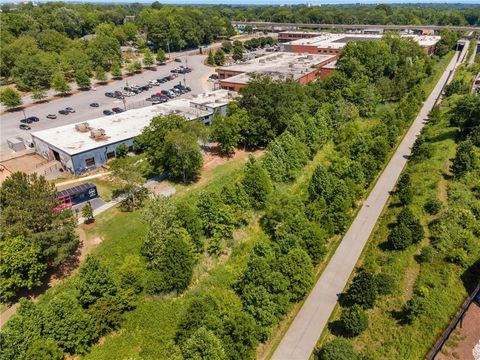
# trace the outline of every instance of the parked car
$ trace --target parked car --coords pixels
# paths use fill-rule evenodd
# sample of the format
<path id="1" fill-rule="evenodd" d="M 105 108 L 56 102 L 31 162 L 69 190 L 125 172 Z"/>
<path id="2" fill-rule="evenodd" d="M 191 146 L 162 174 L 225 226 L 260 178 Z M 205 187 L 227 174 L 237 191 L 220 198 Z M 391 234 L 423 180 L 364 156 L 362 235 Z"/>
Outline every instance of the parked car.
<path id="1" fill-rule="evenodd" d="M 46 118 L 51 119 L 57 119 L 57 116 L 54 114 L 48 114 L 46 117 Z"/>
<path id="2" fill-rule="evenodd" d="M 124 109 L 117 107 L 113 108 L 112 107 L 112 111 L 115 113 L 120 113 L 125 111 Z"/>
<path id="3" fill-rule="evenodd" d="M 25 119 L 21 119 L 20 122 L 26 124 L 31 124 L 33 121 L 29 118 L 23 118 Z"/>
<path id="4" fill-rule="evenodd" d="M 105 95 L 107 97 L 111 97 L 111 98 L 115 97 L 115 94 L 112 92 L 106 92 Z"/>
<path id="5" fill-rule="evenodd" d="M 75 110 L 71 107 L 67 107 L 64 109 L 70 113 L 75 113 Z"/>
<path id="6" fill-rule="evenodd" d="M 108 110 L 103 110 L 103 114 L 109 116 L 109 115 L 113 115 L 115 113 L 113 112 L 112 111 L 107 109 Z"/>
<path id="7" fill-rule="evenodd" d="M 37 117 L 33 116 L 28 118 L 29 119 L 33 122 L 38 122 L 41 120 Z"/>
<path id="8" fill-rule="evenodd" d="M 27 125 L 23 124 L 20 124 L 19 127 L 20 129 L 25 130 L 31 130 L 31 127 Z"/>
<path id="9" fill-rule="evenodd" d="M 90 107 L 95 107 L 95 108 L 99 107 L 99 104 L 95 102 L 94 103 L 90 103 Z"/>
<path id="10" fill-rule="evenodd" d="M 149 83 L 150 84 L 154 86 L 159 86 L 160 84 L 158 81 L 154 80 L 150 80 Z"/>
<path id="11" fill-rule="evenodd" d="M 65 109 L 61 109 L 63 110 L 59 110 L 58 112 L 63 115 L 67 115 L 71 113 L 67 110 Z"/>
<path id="12" fill-rule="evenodd" d="M 175 58 L 174 61 L 177 62 L 181 62 L 183 61 L 179 58 Z"/>

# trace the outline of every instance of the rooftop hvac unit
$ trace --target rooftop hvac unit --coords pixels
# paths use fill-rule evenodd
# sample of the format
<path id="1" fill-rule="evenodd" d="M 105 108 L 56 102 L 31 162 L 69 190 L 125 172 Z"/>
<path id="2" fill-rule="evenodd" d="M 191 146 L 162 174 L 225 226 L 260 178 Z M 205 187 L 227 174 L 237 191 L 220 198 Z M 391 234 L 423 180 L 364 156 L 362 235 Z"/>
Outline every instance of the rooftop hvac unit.
<path id="1" fill-rule="evenodd" d="M 100 129 L 94 129 L 90 131 L 90 137 L 95 140 L 97 140 L 104 139 L 106 136 L 106 132 L 104 129 L 98 128 Z"/>
<path id="2" fill-rule="evenodd" d="M 82 122 L 84 123 L 76 124 L 75 127 L 76 131 L 83 132 L 87 132 L 91 130 L 91 129 L 88 123 L 86 122 Z"/>
<path id="3" fill-rule="evenodd" d="M 220 103 L 224 101 L 221 99 L 215 99 L 215 103 Z"/>
<path id="4" fill-rule="evenodd" d="M 308 55 L 307 58 L 308 60 L 312 60 L 313 58 L 313 56 L 312 55 Z"/>
<path id="5" fill-rule="evenodd" d="M 288 66 L 289 68 L 293 68 L 294 67 L 294 63 L 292 62 L 288 64 Z"/>
<path id="6" fill-rule="evenodd" d="M 265 63 L 265 59 L 261 59 L 260 58 L 259 63 Z"/>

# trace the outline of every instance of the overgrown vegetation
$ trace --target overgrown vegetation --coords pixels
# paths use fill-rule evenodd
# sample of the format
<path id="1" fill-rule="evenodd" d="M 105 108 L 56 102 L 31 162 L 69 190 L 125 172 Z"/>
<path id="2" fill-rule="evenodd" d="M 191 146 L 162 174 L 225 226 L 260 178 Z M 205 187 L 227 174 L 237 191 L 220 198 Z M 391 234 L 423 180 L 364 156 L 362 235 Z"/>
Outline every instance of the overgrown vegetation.
<path id="1" fill-rule="evenodd" d="M 328 331 L 324 334 L 317 355 L 317 359 L 324 359 L 324 354 L 331 346 L 331 337 L 351 336 L 352 332 L 335 325 L 339 322 L 344 323 L 344 312 L 353 304 L 365 305 L 366 299 L 372 299 L 374 280 L 366 281 L 367 272 L 371 278 L 378 273 L 389 277 L 390 291 L 379 295 L 381 287 L 377 286 L 377 296 L 368 302 L 369 327 L 350 341 L 342 340 L 344 348 L 364 349 L 369 358 L 376 359 L 394 358 L 415 359 L 425 356 L 456 312 L 466 296 L 476 285 L 480 276 L 480 243 L 478 179 L 480 175 L 478 143 L 473 140 L 480 128 L 480 100 L 478 96 L 465 94 L 452 94 L 430 113 L 428 123 L 417 140 L 411 157 L 397 187 L 389 206 L 385 211 L 360 263 L 362 267 L 353 278 L 345 291 L 341 315 L 336 311 Z M 468 72 L 476 73 L 475 69 L 460 69 L 452 84 L 465 78 Z"/>

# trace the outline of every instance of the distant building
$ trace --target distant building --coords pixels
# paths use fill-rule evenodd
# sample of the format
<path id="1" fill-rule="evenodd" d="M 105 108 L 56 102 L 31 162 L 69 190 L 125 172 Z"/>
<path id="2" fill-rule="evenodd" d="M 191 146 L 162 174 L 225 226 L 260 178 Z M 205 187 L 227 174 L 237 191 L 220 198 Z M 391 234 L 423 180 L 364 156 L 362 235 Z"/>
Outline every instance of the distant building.
<path id="1" fill-rule="evenodd" d="M 283 43 L 284 42 L 288 42 L 296 40 L 311 38 L 322 35 L 324 33 L 320 32 L 316 32 L 296 31 L 284 31 L 279 33 L 278 34 L 278 41 Z"/>
<path id="2" fill-rule="evenodd" d="M 320 69 L 325 65 L 335 60 L 335 55 L 319 55 L 303 54 L 284 52 L 277 52 L 277 53 L 266 55 L 243 63 L 220 67 L 215 70 L 218 74 L 221 88 L 227 90 L 238 91 L 246 85 L 254 75 L 264 75 L 276 80 L 294 79 L 300 83 L 305 84 L 320 77 Z"/>
<path id="3" fill-rule="evenodd" d="M 216 111 L 225 114 L 227 105 L 235 95 L 225 90 L 219 90 L 194 96 L 188 99 L 179 99 L 160 104 L 132 110 L 110 116 L 106 116 L 88 121 L 31 133 L 36 152 L 47 160 L 58 160 L 66 170 L 74 174 L 78 175 L 102 166 L 110 159 L 116 157 L 116 148 L 122 144 L 132 147 L 135 136 L 139 135 L 154 117 L 163 115 L 176 114 L 190 121 L 201 121 L 205 123 L 210 123 Z"/>
<path id="4" fill-rule="evenodd" d="M 349 42 L 370 41 L 380 39 L 384 36 L 380 34 L 364 33 L 365 34 L 340 33 L 327 33 L 325 32 L 318 36 L 300 39 L 289 42 L 284 44 L 285 51 L 289 51 L 299 53 L 322 54 L 329 54 L 338 55 L 343 47 Z M 414 35 L 411 34 L 399 35 L 405 38 L 411 38 L 418 43 L 426 54 L 431 55 L 434 53 L 435 47 L 438 42 L 441 38 L 440 36 Z"/>

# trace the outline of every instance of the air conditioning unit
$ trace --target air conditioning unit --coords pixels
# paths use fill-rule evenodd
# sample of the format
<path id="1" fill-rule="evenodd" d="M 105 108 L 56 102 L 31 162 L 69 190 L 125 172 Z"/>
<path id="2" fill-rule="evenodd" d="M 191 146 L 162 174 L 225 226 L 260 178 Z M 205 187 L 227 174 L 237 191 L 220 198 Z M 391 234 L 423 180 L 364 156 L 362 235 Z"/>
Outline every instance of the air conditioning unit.
<path id="1" fill-rule="evenodd" d="M 76 131 L 83 132 L 87 132 L 91 130 L 89 123 L 85 122 L 84 122 L 83 123 L 77 124 L 75 126 Z"/>
<path id="2" fill-rule="evenodd" d="M 98 128 L 100 129 L 94 129 L 90 131 L 90 136 L 91 138 L 96 140 L 105 138 L 106 136 L 106 132 L 104 129 Z"/>

